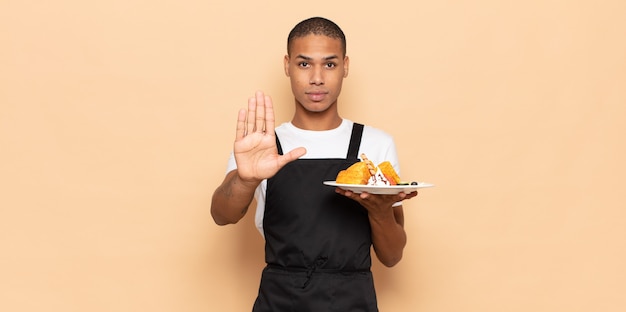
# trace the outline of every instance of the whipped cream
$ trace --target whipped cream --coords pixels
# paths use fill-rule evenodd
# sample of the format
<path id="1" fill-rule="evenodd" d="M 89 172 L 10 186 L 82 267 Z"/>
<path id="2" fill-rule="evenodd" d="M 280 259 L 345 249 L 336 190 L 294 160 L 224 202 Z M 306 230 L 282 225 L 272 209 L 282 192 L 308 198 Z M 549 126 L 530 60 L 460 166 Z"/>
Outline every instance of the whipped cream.
<path id="1" fill-rule="evenodd" d="M 379 168 L 376 168 L 376 173 L 369 178 L 367 185 L 376 186 L 388 186 L 391 184 L 390 183 L 386 177 L 384 176 Z"/>

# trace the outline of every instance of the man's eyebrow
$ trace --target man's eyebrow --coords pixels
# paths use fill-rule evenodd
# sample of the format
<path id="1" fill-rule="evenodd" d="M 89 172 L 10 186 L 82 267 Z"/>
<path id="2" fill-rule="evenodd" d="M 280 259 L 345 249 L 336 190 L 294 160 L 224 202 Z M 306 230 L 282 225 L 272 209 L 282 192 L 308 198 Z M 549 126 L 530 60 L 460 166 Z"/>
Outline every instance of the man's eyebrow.
<path id="1" fill-rule="evenodd" d="M 303 59 L 309 61 L 313 60 L 313 58 L 309 56 L 305 56 L 305 55 L 300 54 L 296 56 L 296 58 Z M 331 55 L 323 58 L 324 61 L 332 60 L 334 59 L 338 59 L 338 56 L 336 55 Z"/>
<path id="2" fill-rule="evenodd" d="M 310 57 L 303 55 L 300 54 L 295 57 L 298 58 L 306 60 L 312 60 L 312 57 Z"/>

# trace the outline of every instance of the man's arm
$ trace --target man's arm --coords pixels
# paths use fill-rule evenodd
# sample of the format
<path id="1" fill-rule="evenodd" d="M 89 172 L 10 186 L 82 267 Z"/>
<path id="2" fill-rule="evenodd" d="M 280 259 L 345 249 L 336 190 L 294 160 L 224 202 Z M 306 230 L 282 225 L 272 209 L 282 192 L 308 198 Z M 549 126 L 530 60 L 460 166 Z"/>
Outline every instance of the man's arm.
<path id="1" fill-rule="evenodd" d="M 394 266 L 402 259 L 404 247 L 406 246 L 407 238 L 404 228 L 404 218 L 402 206 L 390 208 L 388 213 L 373 214 L 371 213 L 368 215 L 371 227 L 373 247 L 378 258 L 385 266 L 390 267 Z"/>
<path id="2" fill-rule="evenodd" d="M 271 177 L 286 164 L 304 155 L 307 151 L 302 147 L 297 148 L 283 155 L 278 155 L 276 146 L 275 125 L 272 99 L 259 90 L 254 97 L 248 98 L 248 108 L 240 110 L 238 114 L 233 154 L 237 165 L 237 169 L 230 171 L 220 186 L 214 191 L 211 207 L 211 213 L 215 222 L 220 225 L 237 223 L 245 214 L 253 198 L 256 187 L 264 180 Z"/>
<path id="3" fill-rule="evenodd" d="M 252 181 L 245 181 L 240 178 L 236 169 L 229 172 L 220 186 L 215 191 L 212 198 L 211 209 L 211 214 L 216 224 L 221 225 L 234 224 L 244 217 L 253 198 L 255 190 L 259 183 Z"/>

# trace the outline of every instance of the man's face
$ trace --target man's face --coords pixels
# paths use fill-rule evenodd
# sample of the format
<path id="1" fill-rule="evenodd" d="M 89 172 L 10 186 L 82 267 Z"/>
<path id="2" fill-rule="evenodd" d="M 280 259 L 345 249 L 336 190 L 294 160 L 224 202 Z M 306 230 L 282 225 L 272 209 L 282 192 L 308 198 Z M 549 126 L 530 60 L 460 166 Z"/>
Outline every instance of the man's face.
<path id="1" fill-rule="evenodd" d="M 291 43 L 289 54 L 284 57 L 285 74 L 290 78 L 292 90 L 298 105 L 310 112 L 323 112 L 336 103 L 341 90 L 343 78 L 347 77 L 349 61 L 348 57 L 343 55 L 341 40 L 321 35 L 310 35 L 294 39 Z"/>

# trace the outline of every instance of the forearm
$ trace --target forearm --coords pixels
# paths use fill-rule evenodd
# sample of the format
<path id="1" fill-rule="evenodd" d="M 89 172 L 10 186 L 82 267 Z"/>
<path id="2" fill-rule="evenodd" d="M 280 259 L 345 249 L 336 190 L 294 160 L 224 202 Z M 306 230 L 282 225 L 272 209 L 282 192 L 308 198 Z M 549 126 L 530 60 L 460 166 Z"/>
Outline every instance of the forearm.
<path id="1" fill-rule="evenodd" d="M 237 173 L 237 169 L 229 172 L 220 186 L 215 191 L 212 198 L 211 209 L 211 214 L 216 224 L 221 225 L 232 224 L 236 223 L 244 217 L 253 198 L 255 190 L 260 182 L 249 182 L 241 180 Z"/>
<path id="2" fill-rule="evenodd" d="M 370 214 L 369 217 L 371 227 L 373 247 L 377 257 L 386 267 L 391 267 L 397 264 L 402 258 L 404 248 L 407 240 L 406 233 L 403 227 L 404 223 L 401 206 L 384 213 Z"/>

